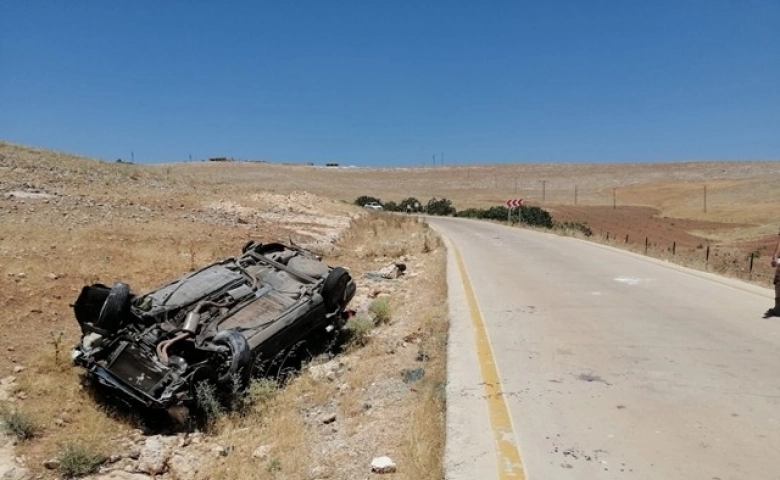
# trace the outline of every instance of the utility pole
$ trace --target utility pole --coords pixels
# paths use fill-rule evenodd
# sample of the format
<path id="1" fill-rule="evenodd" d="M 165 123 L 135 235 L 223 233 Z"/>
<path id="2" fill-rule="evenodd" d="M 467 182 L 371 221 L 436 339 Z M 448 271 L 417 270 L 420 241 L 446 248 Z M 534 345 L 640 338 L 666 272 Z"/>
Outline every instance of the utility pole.
<path id="1" fill-rule="evenodd" d="M 545 203 L 546 197 L 546 180 L 542 180 L 542 203 Z"/>
<path id="2" fill-rule="evenodd" d="M 435 154 L 432 155 L 433 161 L 433 165 L 435 168 L 436 163 L 435 162 Z"/>
<path id="3" fill-rule="evenodd" d="M 703 187 L 703 212 L 706 213 L 707 213 L 707 187 L 706 183 Z"/>
<path id="4" fill-rule="evenodd" d="M 616 188 L 613 188 L 613 209 L 616 209 Z"/>
<path id="5" fill-rule="evenodd" d="M 519 178 L 515 177 L 515 195 L 517 195 L 518 191 L 518 179 Z"/>
<path id="6" fill-rule="evenodd" d="M 134 153 L 135 152 L 131 151 L 131 162 L 135 163 L 134 162 Z"/>
<path id="7" fill-rule="evenodd" d="M 575 185 L 574 194 L 574 203 L 575 207 L 577 205 L 578 195 L 578 187 L 579 186 Z"/>

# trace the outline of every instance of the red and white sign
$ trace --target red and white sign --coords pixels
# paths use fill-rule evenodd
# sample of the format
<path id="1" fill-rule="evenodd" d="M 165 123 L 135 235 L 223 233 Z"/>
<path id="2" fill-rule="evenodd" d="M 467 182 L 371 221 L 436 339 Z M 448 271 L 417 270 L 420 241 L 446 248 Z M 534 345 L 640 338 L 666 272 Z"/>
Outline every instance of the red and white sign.
<path id="1" fill-rule="evenodd" d="M 512 208 L 514 208 L 519 207 L 523 205 L 523 199 L 508 199 L 506 203 L 507 207 Z"/>

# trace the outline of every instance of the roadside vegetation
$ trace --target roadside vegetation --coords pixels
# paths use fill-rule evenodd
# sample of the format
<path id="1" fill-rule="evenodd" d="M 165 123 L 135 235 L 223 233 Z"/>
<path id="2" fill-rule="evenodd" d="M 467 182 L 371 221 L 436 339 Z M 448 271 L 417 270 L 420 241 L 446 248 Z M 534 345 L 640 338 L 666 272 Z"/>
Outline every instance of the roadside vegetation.
<path id="1" fill-rule="evenodd" d="M 214 442 L 232 447 L 230 456 L 210 460 L 199 478 L 227 479 L 360 478 L 370 475 L 370 462 L 374 456 L 390 456 L 399 467 L 394 479 L 437 480 L 443 477 L 442 460 L 444 444 L 444 395 L 447 323 L 445 269 L 445 254 L 441 241 L 416 217 L 371 215 L 358 218 L 344 234 L 330 257 L 334 263 L 345 265 L 357 276 L 359 289 L 352 306 L 358 311 L 347 320 L 339 353 L 320 355 L 294 375 L 285 378 L 273 388 L 262 387 L 260 395 L 252 394 L 256 383 L 248 388 L 253 399 L 245 410 L 221 413 L 212 430 Z M 412 275 L 392 280 L 367 280 L 362 275 L 400 258 L 405 258 Z M 402 372 L 416 368 L 424 369 L 424 375 L 413 384 L 404 384 Z"/>
<path id="2" fill-rule="evenodd" d="M 30 415 L 18 410 L 8 410 L 0 410 L 0 430 L 7 435 L 12 436 L 21 441 L 29 440 L 35 437 L 40 431 L 40 427 L 35 420 L 32 419 Z"/>
<path id="3" fill-rule="evenodd" d="M 392 201 L 382 202 L 379 198 L 371 196 L 360 196 L 353 202 L 360 207 L 370 203 L 382 204 L 384 211 L 408 213 L 424 213 L 429 215 L 450 216 L 510 222 L 514 223 L 519 222 L 526 225 L 550 229 L 556 226 L 549 212 L 539 207 L 525 205 L 511 211 L 505 206 L 493 206 L 485 209 L 475 208 L 469 208 L 462 210 L 457 210 L 453 205 L 452 201 L 446 198 L 432 198 L 426 203 L 422 203 L 414 197 L 408 197 L 398 203 Z"/>
<path id="4" fill-rule="evenodd" d="M 325 255 L 328 264 L 348 267 L 361 288 L 352 307 L 358 310 L 343 341 L 302 367 L 278 376 L 255 379 L 237 404 L 227 406 L 205 393 L 201 395 L 211 414 L 201 441 L 176 449 L 197 467 L 196 478 L 359 478 L 370 473 L 371 456 L 390 455 L 399 465 L 395 478 L 441 478 L 440 466 L 419 477 L 420 462 L 439 463 L 443 441 L 443 398 L 425 393 L 444 380 L 444 341 L 446 322 L 443 248 L 437 236 L 415 217 L 372 216 L 352 205 L 300 192 L 283 194 L 258 191 L 257 183 L 243 184 L 227 177 L 194 178 L 176 168 L 107 163 L 54 152 L 0 143 L 0 290 L 0 322 L 5 327 L 0 339 L 0 369 L 9 383 L 3 387 L 10 400 L 1 402 L 0 417 L 4 432 L 19 439 L 14 451 L 35 477 L 46 479 L 80 476 L 99 467 L 121 469 L 138 461 L 128 456 L 156 432 L 136 414 L 115 408 L 93 396 L 69 361 L 69 351 L 82 335 L 69 307 L 84 284 L 127 281 L 136 293 L 145 291 L 206 263 L 236 254 L 247 240 L 295 242 Z M 364 278 L 364 273 L 374 272 L 396 260 L 407 264 L 407 275 L 392 280 Z M 421 451 L 412 435 L 414 410 L 428 408 L 425 453 Z M 413 387 L 403 383 L 400 372 L 418 365 L 427 372 Z M 252 455 L 259 446 L 268 446 L 268 455 Z M 415 360 L 421 348 L 426 349 L 425 363 Z M 325 414 L 336 414 L 335 423 L 323 423 Z M 190 437 L 182 434 L 172 440 L 186 443 Z M 233 474 L 239 465 L 246 474 Z"/>

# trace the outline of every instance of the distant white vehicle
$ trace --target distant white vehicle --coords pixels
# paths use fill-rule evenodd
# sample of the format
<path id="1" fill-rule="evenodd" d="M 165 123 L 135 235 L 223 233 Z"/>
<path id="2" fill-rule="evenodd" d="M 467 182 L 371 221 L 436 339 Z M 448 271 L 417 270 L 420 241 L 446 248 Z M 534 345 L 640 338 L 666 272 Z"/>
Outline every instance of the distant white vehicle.
<path id="1" fill-rule="evenodd" d="M 366 209 L 374 211 L 382 211 L 383 209 L 382 205 L 376 202 L 369 202 L 362 207 Z"/>

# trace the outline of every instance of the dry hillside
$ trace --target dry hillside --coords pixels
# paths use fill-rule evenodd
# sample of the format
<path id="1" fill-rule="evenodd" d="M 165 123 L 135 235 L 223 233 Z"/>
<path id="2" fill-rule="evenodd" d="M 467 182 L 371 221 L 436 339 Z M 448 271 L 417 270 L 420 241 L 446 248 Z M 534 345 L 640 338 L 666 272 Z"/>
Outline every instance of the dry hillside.
<path id="1" fill-rule="evenodd" d="M 104 163 L 61 153 L 0 143 L 0 404 L 2 430 L 30 439 L 16 440 L 15 447 L 0 437 L 0 478 L 59 477 L 95 467 L 101 478 L 170 478 L 347 479 L 370 473 L 372 457 L 388 455 L 398 464 L 397 478 L 438 478 L 443 436 L 443 399 L 445 315 L 444 254 L 436 236 L 415 218 L 369 215 L 358 207 L 298 190 L 267 192 L 261 185 L 200 178 L 165 167 Z M 69 349 L 80 337 L 70 306 L 85 283 L 127 281 L 135 291 L 143 292 L 206 263 L 238 253 L 248 238 L 264 241 L 293 241 L 323 254 L 330 264 L 347 266 L 358 281 L 358 293 L 352 304 L 362 322 L 351 326 L 353 337 L 336 358 L 321 357 L 283 385 L 260 381 L 251 388 L 251 403 L 242 412 L 222 414 L 212 420 L 209 431 L 161 436 L 155 425 L 110 409 L 93 398 L 79 384 L 78 371 L 69 365 Z M 393 281 L 363 276 L 399 259 L 407 262 L 407 274 Z M 422 368 L 424 377 L 407 385 L 402 372 Z"/>

